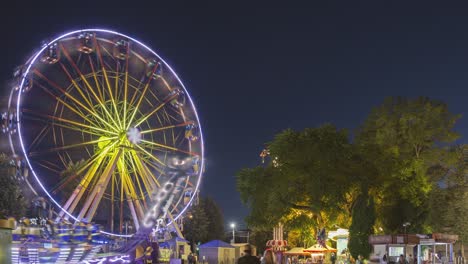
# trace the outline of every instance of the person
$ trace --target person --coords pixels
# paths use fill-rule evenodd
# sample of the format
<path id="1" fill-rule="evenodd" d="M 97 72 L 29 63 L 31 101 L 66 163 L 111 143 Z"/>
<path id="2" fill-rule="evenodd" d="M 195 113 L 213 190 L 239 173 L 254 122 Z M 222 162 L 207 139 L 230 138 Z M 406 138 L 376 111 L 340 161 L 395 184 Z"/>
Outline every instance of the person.
<path id="1" fill-rule="evenodd" d="M 403 255 L 402 253 L 399 257 L 397 262 L 399 263 L 397 264 L 405 264 L 406 262 L 406 260 L 404 256 Z"/>
<path id="2" fill-rule="evenodd" d="M 260 262 L 258 258 L 254 256 L 251 255 L 251 251 L 250 247 L 247 247 L 244 251 L 244 255 L 238 259 L 238 264 L 260 264 Z"/>
<path id="3" fill-rule="evenodd" d="M 362 255 L 359 254 L 357 259 L 355 263 L 358 264 L 364 264 Z"/>
<path id="4" fill-rule="evenodd" d="M 194 253 L 190 253 L 188 257 L 188 264 L 195 264 L 195 258 L 193 254 Z"/>
<path id="5" fill-rule="evenodd" d="M 336 256 L 335 253 L 332 252 L 330 258 L 332 264 L 335 264 L 336 260 Z"/>
<path id="6" fill-rule="evenodd" d="M 381 264 L 387 264 L 387 256 L 388 255 L 384 254 L 381 260 Z"/>
<path id="7" fill-rule="evenodd" d="M 266 250 L 264 253 L 261 263 L 262 264 L 275 264 L 275 257 L 272 251 L 273 250 Z M 239 262 L 238 264 L 240 264 Z"/>

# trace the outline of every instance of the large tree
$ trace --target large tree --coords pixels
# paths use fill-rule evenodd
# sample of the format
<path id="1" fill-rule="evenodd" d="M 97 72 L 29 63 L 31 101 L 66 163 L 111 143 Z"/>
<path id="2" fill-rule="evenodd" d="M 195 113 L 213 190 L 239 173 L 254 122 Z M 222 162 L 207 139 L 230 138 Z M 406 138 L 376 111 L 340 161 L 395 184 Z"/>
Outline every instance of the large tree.
<path id="1" fill-rule="evenodd" d="M 207 241 L 216 240 L 214 239 L 220 240 L 224 239 L 225 235 L 224 224 L 224 219 L 223 214 L 218 204 L 210 197 L 200 199 L 200 204 L 203 208 L 206 214 L 209 228 L 209 231 L 206 238 Z"/>
<path id="2" fill-rule="evenodd" d="M 312 220 L 315 226 L 324 227 L 340 219 L 346 219 L 339 214 L 350 214 L 346 208 L 349 202 L 349 195 L 353 185 L 354 172 L 350 170 L 353 148 L 349 141 L 348 135 L 345 130 L 340 130 L 331 125 L 325 125 L 318 128 L 307 128 L 301 131 L 286 130 L 275 136 L 274 140 L 268 144 L 271 160 L 266 166 L 242 169 L 237 175 L 237 186 L 243 200 L 251 209 L 247 221 L 251 227 L 270 229 L 280 221 L 285 222 L 287 227 L 289 222 L 300 225 L 297 221 L 303 220 L 303 225 Z"/>
<path id="3" fill-rule="evenodd" d="M 412 99 L 397 97 L 391 97 L 386 99 L 382 105 L 374 109 L 357 132 L 355 144 L 365 148 L 374 148 L 380 150 L 380 159 L 387 162 L 381 164 L 385 171 L 380 171 L 385 176 L 379 180 L 381 185 L 376 191 L 379 220 L 387 232 L 396 232 L 401 231 L 403 222 L 411 222 L 411 230 L 417 232 L 429 232 L 426 219 L 428 219 L 428 199 L 435 183 L 448 172 L 455 160 L 448 149 L 448 144 L 452 143 L 458 136 L 453 129 L 459 116 L 449 112 L 447 105 L 442 102 L 423 97 Z M 386 166 L 389 161 L 392 165 L 390 167 Z"/>
<path id="4" fill-rule="evenodd" d="M 457 158 L 456 164 L 450 172 L 440 181 L 434 186 L 434 190 L 431 194 L 429 203 L 430 205 L 430 222 L 434 232 L 445 232 L 453 234 L 458 234 L 461 242 L 467 245 L 468 241 L 468 221 L 466 221 L 466 216 L 468 216 L 468 179 L 466 174 L 468 167 L 468 146 L 463 146 L 461 147 L 456 147 L 453 151 Z"/>
<path id="5" fill-rule="evenodd" d="M 195 249 L 195 245 L 207 241 L 207 237 L 209 232 L 208 218 L 203 207 L 199 204 L 192 206 L 184 223 L 183 234 L 188 241 L 190 241 L 193 250 Z"/>

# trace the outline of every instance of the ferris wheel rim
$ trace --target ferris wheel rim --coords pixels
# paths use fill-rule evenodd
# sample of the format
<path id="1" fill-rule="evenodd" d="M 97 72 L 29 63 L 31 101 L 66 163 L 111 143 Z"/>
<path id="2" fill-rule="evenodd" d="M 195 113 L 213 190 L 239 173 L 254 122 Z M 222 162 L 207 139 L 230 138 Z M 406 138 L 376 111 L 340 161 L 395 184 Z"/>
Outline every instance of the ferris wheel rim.
<path id="1" fill-rule="evenodd" d="M 35 52 L 33 56 L 27 61 L 27 66 L 21 78 L 18 93 L 18 97 L 16 103 L 16 117 L 19 143 L 26 162 L 40 188 L 57 207 L 72 219 L 78 222 L 83 222 L 63 208 L 61 204 L 51 195 L 34 169 L 28 156 L 22 136 L 22 125 L 20 122 L 20 118 L 22 93 L 27 76 L 30 71 L 32 66 L 36 64 L 38 58 L 48 46 L 62 39 L 75 34 L 90 32 L 100 32 L 117 35 L 128 39 L 136 43 L 148 51 L 155 56 L 168 68 L 170 72 L 181 86 L 186 94 L 189 101 L 195 117 L 200 135 L 200 169 L 197 175 L 198 179 L 194 191 L 200 190 L 199 189 L 204 170 L 204 141 L 203 134 L 199 117 L 195 104 L 184 84 L 172 67 L 151 48 L 142 42 L 125 34 L 112 30 L 100 28 L 88 28 L 86 29 L 74 30 L 61 35 L 43 45 L 39 51 Z M 173 220 L 174 221 L 181 217 L 190 206 L 196 195 L 192 195 L 187 203 Z M 124 235 L 101 231 L 102 233 L 115 236 L 130 237 L 134 235 Z M 172 221 L 167 224 L 172 224 Z"/>

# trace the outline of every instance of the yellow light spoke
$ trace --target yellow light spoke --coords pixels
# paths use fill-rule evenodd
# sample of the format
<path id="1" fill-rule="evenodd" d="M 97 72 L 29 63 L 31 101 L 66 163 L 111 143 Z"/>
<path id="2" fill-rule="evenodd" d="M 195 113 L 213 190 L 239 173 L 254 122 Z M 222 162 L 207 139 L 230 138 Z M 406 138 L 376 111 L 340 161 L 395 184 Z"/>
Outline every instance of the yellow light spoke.
<path id="1" fill-rule="evenodd" d="M 53 116 L 45 114 L 42 114 L 25 109 L 23 109 L 23 112 L 27 112 L 31 114 L 31 115 L 35 115 L 52 120 L 61 122 L 78 126 L 83 128 L 87 128 L 93 130 L 103 132 L 106 134 L 113 135 L 118 135 L 116 132 L 112 131 L 108 131 L 108 130 L 84 124 L 71 120 L 70 120 L 60 117 Z M 56 125 L 56 123 L 53 124 Z"/>
<path id="2" fill-rule="evenodd" d="M 193 124 L 193 122 L 189 121 L 190 122 L 186 122 L 179 124 L 173 125 L 162 127 L 157 128 L 148 130 L 144 130 L 139 133 L 144 134 L 156 132 L 160 131 L 177 127 L 181 127 L 186 126 L 190 124 Z"/>
<path id="3" fill-rule="evenodd" d="M 78 84 L 71 75 L 68 71 L 63 63 L 59 62 L 59 64 L 71 83 L 72 83 L 75 88 L 84 100 L 85 100 L 89 107 L 93 108 L 93 104 L 89 101 L 88 97 L 84 94 L 82 90 Z"/>
<path id="4" fill-rule="evenodd" d="M 151 181 L 150 183 L 153 190 L 153 192 L 156 188 L 161 186 L 159 182 L 155 177 L 154 175 L 149 169 L 146 165 L 146 164 L 137 152 L 132 152 L 135 162 L 137 165 L 137 166 L 141 171 L 142 175 L 146 175 L 146 179 L 150 180 L 151 179 L 153 180 L 154 184 L 151 184 Z M 162 174 L 160 169 L 152 166 L 156 170 Z M 148 162 L 149 166 L 151 163 Z M 156 184 L 156 186 L 153 185 Z"/>
<path id="5" fill-rule="evenodd" d="M 149 87 L 151 83 L 151 79 L 153 78 L 149 78 L 144 88 L 142 93 L 139 98 L 134 110 L 130 118 L 126 127 L 126 129 L 128 129 L 132 123 L 135 116 L 139 108 L 142 101 L 145 96 L 146 92 Z M 150 76 L 152 76 L 156 70 L 158 66 L 158 64 L 156 64 Z"/>
<path id="6" fill-rule="evenodd" d="M 135 145 L 135 146 L 149 156 L 154 160 L 160 164 L 160 165 L 165 166 L 167 165 L 165 164 L 160 160 L 149 152 L 140 146 L 139 145 Z"/>
<path id="7" fill-rule="evenodd" d="M 113 95 L 112 90 L 104 63 L 102 57 L 100 49 L 100 46 L 96 38 L 94 38 L 96 49 L 99 59 L 101 65 L 101 69 L 103 73 L 104 77 L 108 90 L 112 105 L 113 105 L 115 113 L 116 116 L 114 117 L 117 121 L 117 122 L 122 128 L 122 123 L 121 123 L 119 114 L 117 106 Z"/>
<path id="8" fill-rule="evenodd" d="M 35 68 L 34 73 L 48 82 L 53 86 L 58 89 L 67 97 L 87 111 L 87 112 L 95 117 L 108 126 L 112 128 L 115 128 L 103 119 L 93 111 L 85 106 L 77 99 L 69 93 L 67 92 L 62 88 L 50 80 L 37 70 Z"/>
<path id="9" fill-rule="evenodd" d="M 143 199 L 145 207 L 147 206 L 146 203 L 146 198 L 144 192 L 138 179 L 138 174 L 143 184 L 143 185 L 145 188 L 147 193 L 150 194 L 152 190 L 149 186 L 148 178 L 146 177 L 146 173 L 141 173 L 140 169 L 139 169 L 133 160 L 133 156 L 132 158 L 133 153 L 127 153 L 128 154 L 128 158 L 127 160 L 128 162 L 128 166 L 133 169 L 135 176 L 135 177 L 138 181 L 138 186 L 140 190 L 141 195 Z"/>
<path id="10" fill-rule="evenodd" d="M 125 164 L 123 160 L 121 160 L 123 159 L 119 160 L 118 167 L 120 164 L 120 166 L 123 173 L 122 179 L 123 178 L 125 182 L 126 192 L 124 192 L 128 195 L 127 197 L 128 203 L 136 206 L 136 208 L 137 220 L 142 219 L 144 215 L 143 212 L 140 202 L 140 200 L 135 189 L 135 186 L 131 179 L 130 175 Z M 132 213 L 134 213 L 135 211 L 134 209 Z"/>
<path id="11" fill-rule="evenodd" d="M 97 124 L 96 124 L 82 113 L 79 109 L 75 108 L 71 105 L 67 103 L 63 100 L 52 93 L 45 87 L 41 84 L 38 84 L 38 86 L 42 89 L 54 99 L 58 102 L 65 106 L 70 110 L 79 116 L 92 125 L 97 126 Z M 57 104 L 58 106 L 58 103 Z"/>
<path id="12" fill-rule="evenodd" d="M 134 126 L 136 127 L 138 126 L 145 121 L 151 116 L 158 111 L 168 103 L 166 102 L 168 102 L 173 99 L 176 95 L 172 96 L 165 101 L 149 113 L 145 115 L 138 121 L 136 123 Z"/>
<path id="13" fill-rule="evenodd" d="M 103 100 L 100 100 L 100 99 L 95 92 L 93 87 L 92 87 L 84 76 L 79 68 L 70 56 L 67 50 L 60 44 L 61 49 L 64 53 L 69 62 L 73 65 L 72 66 L 80 76 L 81 79 L 85 84 L 88 89 L 87 90 L 88 92 L 89 90 L 96 100 L 101 106 L 108 115 L 110 118 L 110 120 L 114 120 L 107 111 L 108 110 L 104 107 Z M 93 67 L 91 60 L 91 67 L 93 74 L 94 77 L 96 77 L 96 74 L 94 70 L 94 65 Z M 99 92 L 99 87 L 97 82 L 97 78 L 95 79 L 96 81 L 97 89 Z M 90 108 L 94 106 L 88 102 L 90 104 Z M 89 55 L 88 56 L 90 59 Z"/>
<path id="14" fill-rule="evenodd" d="M 89 145 L 96 144 L 102 142 L 109 141 L 117 138 L 117 136 L 114 137 L 101 139 L 85 142 L 69 145 L 53 148 L 46 150 L 38 152 L 32 152 L 31 151 L 30 156 L 34 156 L 52 152 L 55 152 L 67 150 L 73 148 L 75 148 Z"/>
<path id="15" fill-rule="evenodd" d="M 124 89 L 123 106 L 124 109 L 123 114 L 123 123 L 124 127 L 127 127 L 126 121 L 127 109 L 127 102 L 128 84 L 128 70 L 129 52 L 129 46 L 131 45 L 128 45 L 127 48 L 126 58 L 125 75 Z"/>
<path id="16" fill-rule="evenodd" d="M 173 147 L 158 143 L 145 140 L 142 140 L 140 141 L 150 145 L 166 149 L 187 154 L 194 156 L 198 156 L 198 154 L 193 152 L 187 151 L 177 148 Z"/>
<path id="17" fill-rule="evenodd" d="M 91 181 L 96 174 L 96 172 L 105 158 L 108 152 L 117 142 L 115 142 L 107 146 L 97 153 L 95 157 L 89 160 L 86 165 L 75 173 L 80 174 L 88 167 L 92 165 L 92 166 L 87 172 L 75 189 L 71 196 L 68 199 L 66 203 L 63 208 L 70 213 L 74 213 L 73 212 L 88 186 Z M 65 214 L 62 210 L 56 220 L 56 221 L 60 220 Z"/>

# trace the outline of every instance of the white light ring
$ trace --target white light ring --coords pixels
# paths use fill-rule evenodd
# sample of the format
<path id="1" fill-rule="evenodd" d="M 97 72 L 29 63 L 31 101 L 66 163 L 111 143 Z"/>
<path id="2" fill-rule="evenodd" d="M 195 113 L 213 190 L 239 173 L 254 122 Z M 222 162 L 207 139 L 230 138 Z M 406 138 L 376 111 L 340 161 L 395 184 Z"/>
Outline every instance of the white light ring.
<path id="1" fill-rule="evenodd" d="M 45 45 L 32 57 L 23 75 L 18 92 L 17 105 L 17 120 L 18 136 L 23 154 L 34 177 L 42 189 L 46 194 L 63 212 L 76 221 L 80 221 L 66 210 L 51 196 L 42 183 L 34 170 L 26 153 L 22 137 L 20 119 L 20 112 L 21 98 L 24 82 L 32 66 L 36 61 L 39 55 L 51 44 L 63 38 L 74 34 L 86 32 L 103 32 L 122 36 L 135 42 L 149 51 L 165 64 L 166 66 L 175 77 L 186 93 L 193 109 L 200 133 L 201 147 L 201 164 L 197 184 L 195 190 L 196 192 L 198 190 L 201 182 L 202 174 L 204 170 L 204 143 L 201 125 L 195 105 L 185 86 L 179 77 L 166 61 L 162 59 L 159 55 L 143 43 L 133 38 L 121 33 L 115 31 L 103 29 L 85 29 L 81 30 L 78 30 L 66 33 L 56 38 Z M 181 217 L 190 205 L 195 197 L 195 195 L 192 195 L 191 199 L 178 215 L 174 219 L 174 221 Z M 130 237 L 133 235 L 120 235 L 102 231 L 100 232 L 102 233 L 115 236 Z M 168 225 L 172 223 L 171 221 Z"/>

